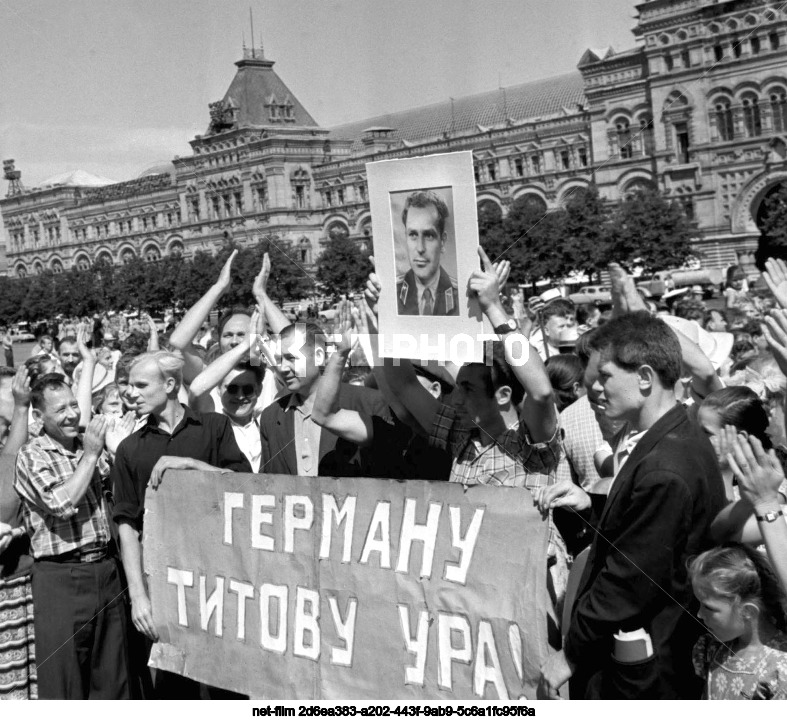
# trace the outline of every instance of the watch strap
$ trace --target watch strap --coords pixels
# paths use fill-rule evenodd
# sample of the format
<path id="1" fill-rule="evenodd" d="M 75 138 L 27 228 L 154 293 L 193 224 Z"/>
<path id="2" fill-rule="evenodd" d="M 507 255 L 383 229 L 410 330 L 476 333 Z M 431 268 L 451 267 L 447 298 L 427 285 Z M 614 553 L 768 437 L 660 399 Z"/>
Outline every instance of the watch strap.
<path id="1" fill-rule="evenodd" d="M 755 517 L 758 522 L 766 522 L 771 523 L 775 521 L 780 517 L 784 516 L 783 510 L 774 511 L 768 512 L 762 515 L 755 514 Z"/>
<path id="2" fill-rule="evenodd" d="M 493 329 L 496 334 L 500 335 L 517 331 L 518 325 L 516 321 L 510 318 L 509 320 L 501 324 L 494 327 Z"/>

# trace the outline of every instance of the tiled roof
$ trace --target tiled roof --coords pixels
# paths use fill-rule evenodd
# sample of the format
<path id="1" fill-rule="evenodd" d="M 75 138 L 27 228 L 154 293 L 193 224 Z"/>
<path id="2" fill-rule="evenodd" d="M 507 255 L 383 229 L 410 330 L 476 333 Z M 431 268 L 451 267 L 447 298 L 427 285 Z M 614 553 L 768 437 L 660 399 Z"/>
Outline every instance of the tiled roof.
<path id="1" fill-rule="evenodd" d="M 360 140 L 364 132 L 373 127 L 383 127 L 394 128 L 393 137 L 411 142 L 435 138 L 452 129 L 457 133 L 505 123 L 508 118 L 517 121 L 549 116 L 562 113 L 564 108 L 575 113 L 578 104 L 586 104 L 582 76 L 577 71 L 568 74 L 508 87 L 503 90 L 495 90 L 454 99 L 452 116 L 452 103 L 450 99 L 430 105 L 380 116 L 346 124 L 332 128 L 330 138 L 355 139 L 354 150 L 360 150 L 363 146 Z"/>
<path id="2" fill-rule="evenodd" d="M 253 128 L 272 127 L 277 128 L 299 126 L 317 127 L 318 125 L 273 69 L 273 61 L 244 59 L 238 63 L 238 70 L 223 99 L 226 104 L 231 101 L 231 105 L 237 109 L 237 128 L 249 127 Z M 274 101 L 278 104 L 292 105 L 292 120 L 272 123 L 267 105 Z"/>

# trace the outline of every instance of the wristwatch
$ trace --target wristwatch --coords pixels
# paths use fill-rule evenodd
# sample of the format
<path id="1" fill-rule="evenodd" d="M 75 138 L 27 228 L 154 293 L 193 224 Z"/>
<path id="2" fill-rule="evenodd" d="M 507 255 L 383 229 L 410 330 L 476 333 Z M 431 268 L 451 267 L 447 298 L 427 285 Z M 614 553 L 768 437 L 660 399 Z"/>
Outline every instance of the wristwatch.
<path id="1" fill-rule="evenodd" d="M 784 515 L 782 510 L 774 511 L 768 512 L 763 515 L 755 515 L 756 520 L 759 522 L 766 522 L 771 523 L 775 521 L 780 517 Z"/>
<path id="2" fill-rule="evenodd" d="M 518 331 L 518 326 L 517 322 L 513 319 L 508 319 L 505 323 L 498 325 L 493 328 L 494 332 L 499 335 L 503 335 L 509 333 Z"/>

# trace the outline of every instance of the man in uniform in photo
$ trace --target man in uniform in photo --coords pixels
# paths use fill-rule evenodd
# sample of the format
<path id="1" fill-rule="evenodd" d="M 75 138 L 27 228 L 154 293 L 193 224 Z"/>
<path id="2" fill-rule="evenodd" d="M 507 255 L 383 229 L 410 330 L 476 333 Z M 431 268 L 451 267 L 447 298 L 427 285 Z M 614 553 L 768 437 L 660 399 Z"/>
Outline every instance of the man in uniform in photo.
<path id="1" fill-rule="evenodd" d="M 405 244 L 411 269 L 402 277 L 397 278 L 397 302 L 399 315 L 423 315 L 446 316 L 459 314 L 458 291 L 456 282 L 440 264 L 447 240 L 445 226 L 449 213 L 446 202 L 432 190 L 415 191 L 407 197 L 401 218 L 405 228 Z"/>

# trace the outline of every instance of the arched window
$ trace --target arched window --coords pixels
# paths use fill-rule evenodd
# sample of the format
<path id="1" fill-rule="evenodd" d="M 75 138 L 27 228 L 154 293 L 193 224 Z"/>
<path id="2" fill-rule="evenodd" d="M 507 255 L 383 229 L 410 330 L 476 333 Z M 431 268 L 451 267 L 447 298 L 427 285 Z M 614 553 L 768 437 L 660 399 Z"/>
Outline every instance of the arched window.
<path id="1" fill-rule="evenodd" d="M 648 114 L 642 114 L 639 119 L 639 135 L 641 139 L 641 143 L 644 154 L 651 155 L 654 151 L 653 128 L 652 117 Z"/>
<path id="2" fill-rule="evenodd" d="M 157 246 L 151 245 L 146 248 L 144 252 L 144 260 L 147 262 L 152 262 L 160 260 L 161 254 Z"/>
<path id="3" fill-rule="evenodd" d="M 540 196 L 533 193 L 527 193 L 519 197 L 514 200 L 512 207 L 513 210 L 523 211 L 527 210 L 534 213 L 545 213 L 547 210 L 547 204 Z"/>
<path id="4" fill-rule="evenodd" d="M 762 135 L 761 115 L 757 97 L 753 95 L 747 95 L 742 99 L 744 127 L 747 137 L 756 137 Z"/>
<path id="5" fill-rule="evenodd" d="M 770 107 L 773 120 L 773 126 L 774 132 L 781 133 L 787 132 L 787 93 L 783 88 L 779 88 L 771 92 L 770 97 Z"/>
<path id="6" fill-rule="evenodd" d="M 109 265 L 109 266 L 113 265 L 113 261 L 112 257 L 110 253 L 106 251 L 103 251 L 97 255 L 96 264 L 101 265 Z"/>
<path id="7" fill-rule="evenodd" d="M 55 274 L 59 274 L 63 272 L 63 268 L 62 263 L 58 260 L 54 260 L 51 265 L 52 270 Z"/>
<path id="8" fill-rule="evenodd" d="M 717 101 L 715 104 L 714 114 L 717 132 L 721 141 L 729 141 L 733 139 L 734 135 L 734 131 L 733 116 L 730 101 L 724 98 Z"/>
<path id="9" fill-rule="evenodd" d="M 136 256 L 133 250 L 129 249 L 125 249 L 121 254 L 121 263 L 124 265 L 129 263 L 133 261 Z"/>
<path id="10" fill-rule="evenodd" d="M 85 271 L 89 269 L 91 264 L 88 257 L 84 255 L 80 255 L 76 260 L 76 268 L 81 271 Z"/>
<path id="11" fill-rule="evenodd" d="M 477 213 L 479 227 L 487 225 L 493 225 L 499 223 L 502 219 L 502 211 L 499 205 L 495 201 L 488 199 L 478 202 Z"/>
<path id="12" fill-rule="evenodd" d="M 184 251 L 183 244 L 179 241 L 175 241 L 170 244 L 169 249 L 169 255 L 173 257 L 178 257 L 182 256 Z"/>
<path id="13" fill-rule="evenodd" d="M 295 207 L 300 209 L 308 207 L 310 203 L 309 198 L 309 186 L 310 180 L 307 172 L 301 169 L 294 172 L 291 177 Z"/>
<path id="14" fill-rule="evenodd" d="M 311 244 L 308 239 L 304 237 L 299 241 L 298 250 L 298 254 L 300 262 L 306 264 L 311 264 Z"/>
<path id="15" fill-rule="evenodd" d="M 37 275 L 41 274 L 44 270 L 43 264 L 40 262 L 36 262 L 34 265 L 34 273 Z"/>
<path id="16" fill-rule="evenodd" d="M 646 193 L 654 189 L 654 184 L 650 181 L 644 178 L 635 178 L 626 184 L 623 190 L 622 194 L 624 198 L 628 199 L 633 197 L 640 193 Z"/>
<path id="17" fill-rule="evenodd" d="M 621 118 L 616 121 L 615 126 L 619 157 L 623 159 L 628 159 L 632 157 L 633 152 L 631 142 L 632 138 L 629 121 L 625 118 Z"/>
<path id="18" fill-rule="evenodd" d="M 17 277 L 22 278 L 28 277 L 27 276 L 27 270 L 25 266 L 24 265 L 20 265 L 16 267 L 16 273 Z"/>

